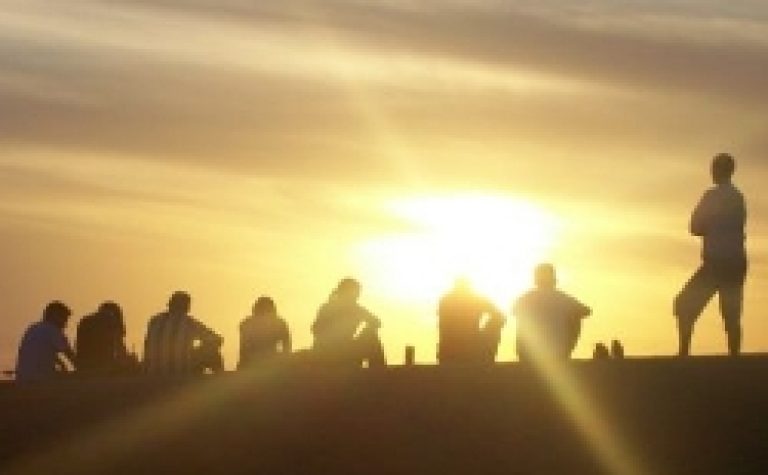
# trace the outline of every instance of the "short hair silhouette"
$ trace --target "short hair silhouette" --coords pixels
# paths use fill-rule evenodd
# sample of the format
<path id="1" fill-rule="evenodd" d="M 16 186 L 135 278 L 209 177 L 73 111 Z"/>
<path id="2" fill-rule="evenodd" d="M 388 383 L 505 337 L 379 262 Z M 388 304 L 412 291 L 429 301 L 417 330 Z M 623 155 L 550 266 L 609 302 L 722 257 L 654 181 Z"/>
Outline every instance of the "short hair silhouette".
<path id="1" fill-rule="evenodd" d="M 122 317 L 122 310 L 120 306 L 116 303 L 112 301 L 106 301 L 100 305 L 98 309 L 98 313 L 104 314 L 112 316 Z"/>
<path id="2" fill-rule="evenodd" d="M 168 303 L 168 308 L 171 313 L 182 313 L 184 314 L 188 313 L 191 307 L 191 297 L 189 293 L 184 291 L 175 291 L 171 296 Z"/>
<path id="3" fill-rule="evenodd" d="M 553 264 L 547 263 L 543 263 L 536 266 L 534 273 L 534 280 L 537 287 L 544 288 L 555 287 L 556 283 L 556 272 Z"/>
<path id="4" fill-rule="evenodd" d="M 57 327 L 64 328 L 68 319 L 72 313 L 71 309 L 66 305 L 60 301 L 53 301 L 46 306 L 43 313 L 43 320 L 57 326 Z"/>
<path id="5" fill-rule="evenodd" d="M 254 303 L 252 309 L 252 313 L 254 316 L 265 315 L 271 315 L 276 314 L 277 311 L 276 306 L 272 298 L 267 296 L 260 296 Z"/>
<path id="6" fill-rule="evenodd" d="M 714 182 L 719 184 L 727 182 L 730 180 L 735 172 L 736 166 L 734 158 L 729 153 L 719 153 L 713 158 L 712 165 L 712 174 Z"/>
<path id="7" fill-rule="evenodd" d="M 361 286 L 360 282 L 353 278 L 346 277 L 342 279 L 337 286 L 334 292 L 336 295 L 343 296 L 348 296 L 356 298 L 358 297 L 361 291 Z"/>

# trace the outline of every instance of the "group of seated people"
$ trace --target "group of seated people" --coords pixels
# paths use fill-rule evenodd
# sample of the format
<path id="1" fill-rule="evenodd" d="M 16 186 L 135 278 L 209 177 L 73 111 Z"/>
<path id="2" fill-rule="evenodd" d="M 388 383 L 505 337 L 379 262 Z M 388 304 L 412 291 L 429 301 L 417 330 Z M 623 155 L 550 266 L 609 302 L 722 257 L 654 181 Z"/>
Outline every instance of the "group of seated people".
<path id="1" fill-rule="evenodd" d="M 187 292 L 177 291 L 169 299 L 167 310 L 152 317 L 148 323 L 142 361 L 126 349 L 125 324 L 120 306 L 113 302 L 104 302 L 96 312 L 82 318 L 77 326 L 76 347 L 72 348 L 64 332 L 72 311 L 58 300 L 47 305 L 41 321 L 29 325 L 20 343 L 16 369 L 16 381 L 48 380 L 73 369 L 79 373 L 94 375 L 144 373 L 151 375 L 184 375 L 223 371 L 224 366 L 221 354 L 222 337 L 190 315 L 191 297 Z M 381 321 L 360 304 L 361 284 L 354 279 L 344 278 L 319 309 L 311 329 L 315 341 L 308 353 L 313 363 L 338 367 L 381 367 L 387 364 L 378 331 Z M 591 314 L 590 309 L 572 297 L 557 289 L 554 266 L 542 263 L 535 271 L 535 288 L 518 299 L 512 311 L 517 320 L 517 350 L 520 361 L 529 362 L 541 358 L 568 359 L 576 344 L 583 319 Z M 506 317 L 491 302 L 474 292 L 466 280 L 460 280 L 440 301 L 438 311 L 439 340 L 437 358 L 441 365 L 494 363 Z M 291 335 L 287 323 L 278 314 L 275 303 L 270 297 L 262 296 L 257 299 L 250 314 L 240 324 L 240 348 L 238 369 L 255 367 L 269 360 L 292 355 Z"/>

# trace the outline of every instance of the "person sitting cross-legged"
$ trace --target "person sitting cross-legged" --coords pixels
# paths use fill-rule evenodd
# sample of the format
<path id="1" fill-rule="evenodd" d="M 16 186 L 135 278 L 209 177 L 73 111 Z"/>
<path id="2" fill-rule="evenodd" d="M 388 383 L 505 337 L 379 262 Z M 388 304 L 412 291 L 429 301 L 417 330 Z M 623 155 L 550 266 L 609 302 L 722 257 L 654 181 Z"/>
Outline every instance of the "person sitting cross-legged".
<path id="1" fill-rule="evenodd" d="M 323 363 L 339 367 L 360 367 L 364 362 L 369 367 L 380 367 L 386 365 L 385 355 L 378 334 L 380 320 L 358 302 L 361 292 L 361 285 L 357 280 L 346 278 L 340 282 L 327 301 L 320 308 L 311 329 L 314 336 L 313 352 L 317 360 Z"/>
<path id="2" fill-rule="evenodd" d="M 580 335 L 582 319 L 591 315 L 591 309 L 573 297 L 558 289 L 555 268 L 550 264 L 542 264 L 536 267 L 534 278 L 536 287 L 520 297 L 514 305 L 513 312 L 517 319 L 517 353 L 520 361 L 529 362 L 544 358 L 550 358 L 557 362 L 569 359 Z"/>
<path id="3" fill-rule="evenodd" d="M 191 297 L 187 292 L 176 291 L 170 298 L 167 311 L 154 316 L 149 322 L 145 341 L 144 363 L 145 371 L 151 375 L 180 375 L 201 374 L 206 371 L 217 372 L 223 371 L 223 362 L 220 349 L 224 339 L 188 314 L 191 307 Z"/>

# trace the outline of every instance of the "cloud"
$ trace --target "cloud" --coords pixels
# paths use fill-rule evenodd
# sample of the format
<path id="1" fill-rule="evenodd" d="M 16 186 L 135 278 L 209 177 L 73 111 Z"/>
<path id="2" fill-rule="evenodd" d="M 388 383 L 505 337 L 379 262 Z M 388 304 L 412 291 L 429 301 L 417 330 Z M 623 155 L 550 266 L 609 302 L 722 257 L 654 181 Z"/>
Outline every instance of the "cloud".
<path id="1" fill-rule="evenodd" d="M 741 124 L 763 113 L 753 106 L 764 99 L 763 76 L 768 64 L 765 44 L 739 31 L 763 31 L 762 17 L 712 3 L 646 7 L 621 2 L 618 7 L 591 1 L 570 14 L 557 11 L 558 3 L 528 3 L 513 7 L 494 1 L 479 7 L 469 2 L 424 3 L 404 2 L 283 2 L 269 5 L 244 2 L 70 2 L 63 4 L 35 1 L 6 4 L 0 11 L 2 30 L 0 95 L 6 112 L 0 119 L 3 142 L 41 144 L 257 170 L 265 174 L 382 180 L 401 179 L 405 161 L 428 173 L 435 163 L 428 156 L 430 147 L 450 137 L 506 143 L 500 135 L 513 127 L 516 142 L 542 142 L 556 130 L 560 144 L 617 144 L 649 148 L 716 128 L 706 116 L 729 117 L 722 135 L 743 134 Z M 754 5 L 753 14 L 765 10 Z"/>

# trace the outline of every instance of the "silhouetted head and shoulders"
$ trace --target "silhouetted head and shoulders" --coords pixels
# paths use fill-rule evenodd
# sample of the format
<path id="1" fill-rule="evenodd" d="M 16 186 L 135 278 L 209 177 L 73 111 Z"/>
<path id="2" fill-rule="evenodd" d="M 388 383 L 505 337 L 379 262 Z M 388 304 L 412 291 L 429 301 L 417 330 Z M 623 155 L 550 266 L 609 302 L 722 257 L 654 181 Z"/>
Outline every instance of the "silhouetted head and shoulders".
<path id="1" fill-rule="evenodd" d="M 285 320 L 278 315 L 277 308 L 272 298 L 265 296 L 261 296 L 255 302 L 252 308 L 252 312 L 239 325 L 240 337 L 240 354 L 239 367 L 259 357 L 273 356 L 277 354 L 286 354 L 291 352 L 291 341 L 289 329 Z"/>
<path id="2" fill-rule="evenodd" d="M 439 300 L 438 311 L 439 323 L 441 327 L 452 326 L 468 326 L 478 330 L 481 318 L 485 315 L 500 316 L 501 312 L 496 307 L 490 300 L 476 292 L 467 278 L 460 278 L 455 281 L 453 287 Z"/>
<path id="3" fill-rule="evenodd" d="M 280 334 L 287 331 L 287 325 L 284 319 L 279 316 L 274 301 L 271 297 L 263 296 L 257 299 L 253 305 L 251 314 L 245 317 L 240 324 L 240 330 L 244 333 L 264 333 L 269 335 Z"/>
<path id="4" fill-rule="evenodd" d="M 552 264 L 545 263 L 537 266 L 534 272 L 534 288 L 523 294 L 515 303 L 513 309 L 513 314 L 519 317 L 530 317 L 545 318 L 549 316 L 583 318 L 591 315 L 591 309 L 572 296 L 557 288 L 557 278 L 555 268 Z"/>
<path id="5" fill-rule="evenodd" d="M 378 326 L 381 321 L 367 309 L 358 302 L 362 292 L 362 286 L 358 280 L 351 278 L 343 278 L 330 295 L 328 299 L 321 307 L 318 313 L 318 319 L 326 316 L 333 319 L 348 319 L 371 325 Z"/>
<path id="6" fill-rule="evenodd" d="M 18 381 L 44 380 L 53 376 L 61 369 L 59 355 L 64 355 L 73 364 L 75 360 L 73 350 L 64 332 L 72 312 L 69 307 L 60 301 L 53 301 L 46 306 L 41 320 L 30 325 L 23 335 L 19 348 L 16 370 L 16 377 Z"/>
<path id="7" fill-rule="evenodd" d="M 722 153 L 715 156 L 712 161 L 711 170 L 712 180 L 714 185 L 706 191 L 700 200 L 691 216 L 690 227 L 691 234 L 702 237 L 704 241 L 703 259 L 727 259 L 744 255 L 745 230 L 747 214 L 745 199 L 743 195 L 733 182 L 736 166 L 735 160 L 730 154 Z"/>
<path id="8" fill-rule="evenodd" d="M 321 305 L 311 329 L 316 340 L 348 340 L 354 338 L 362 325 L 370 329 L 377 329 L 380 325 L 380 319 L 359 303 L 362 290 L 360 282 L 352 278 L 343 278 L 330 295 L 327 301 Z"/>

